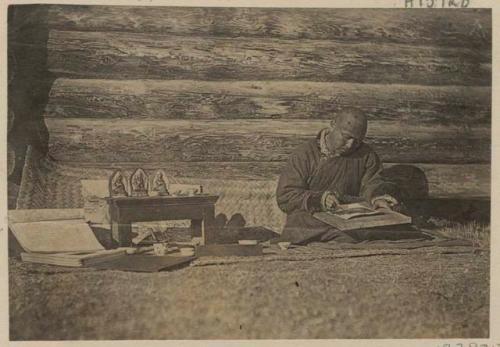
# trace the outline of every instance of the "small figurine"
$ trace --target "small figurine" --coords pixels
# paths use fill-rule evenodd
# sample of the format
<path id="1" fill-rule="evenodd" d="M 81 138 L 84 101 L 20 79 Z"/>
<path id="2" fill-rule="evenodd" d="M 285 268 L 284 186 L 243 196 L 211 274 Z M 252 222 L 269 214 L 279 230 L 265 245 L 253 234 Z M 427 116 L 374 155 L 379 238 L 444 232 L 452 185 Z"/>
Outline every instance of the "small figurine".
<path id="1" fill-rule="evenodd" d="M 138 168 L 132 175 L 130 179 L 131 195 L 135 197 L 148 196 L 147 192 L 148 188 L 148 178 L 146 174 L 143 169 L 139 168 Z"/>
<path id="2" fill-rule="evenodd" d="M 109 191 L 110 197 L 125 197 L 129 195 L 126 188 L 126 180 L 121 170 L 116 170 L 112 175 L 110 178 L 109 183 Z"/>
<path id="3" fill-rule="evenodd" d="M 151 195 L 156 196 L 163 196 L 170 195 L 168 188 L 168 183 L 169 183 L 165 173 L 163 170 L 158 170 L 155 175 L 152 182 Z"/>

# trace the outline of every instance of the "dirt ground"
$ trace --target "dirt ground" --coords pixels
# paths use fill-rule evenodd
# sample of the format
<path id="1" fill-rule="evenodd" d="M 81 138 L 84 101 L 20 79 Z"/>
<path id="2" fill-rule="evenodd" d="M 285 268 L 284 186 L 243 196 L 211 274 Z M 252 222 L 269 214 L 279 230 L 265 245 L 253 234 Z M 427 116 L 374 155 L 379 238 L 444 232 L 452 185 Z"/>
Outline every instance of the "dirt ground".
<path id="1" fill-rule="evenodd" d="M 450 254 L 426 252 L 411 253 L 403 255 L 385 255 L 304 261 L 263 261 L 233 264 L 189 267 L 175 271 L 149 274 L 85 269 L 67 270 L 59 268 L 22 263 L 14 258 L 10 258 L 10 340 L 116 339 L 258 339 L 339 338 L 479 338 L 489 336 L 489 252 Z"/>

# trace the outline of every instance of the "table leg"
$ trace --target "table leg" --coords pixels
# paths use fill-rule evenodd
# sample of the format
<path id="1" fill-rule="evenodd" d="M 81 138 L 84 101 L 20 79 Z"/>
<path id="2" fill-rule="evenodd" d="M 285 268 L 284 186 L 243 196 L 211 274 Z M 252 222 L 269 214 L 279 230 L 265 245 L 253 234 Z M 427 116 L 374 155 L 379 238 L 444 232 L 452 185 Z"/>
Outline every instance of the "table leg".
<path id="1" fill-rule="evenodd" d="M 192 220 L 191 221 L 191 236 L 194 237 L 202 237 L 202 220 L 200 219 L 194 219 Z"/>
<path id="2" fill-rule="evenodd" d="M 205 245 L 210 244 L 214 244 L 216 239 L 216 231 L 217 233 L 215 222 L 215 211 L 214 206 L 204 208 L 203 213 L 203 226 L 202 230 L 204 243 Z"/>
<path id="3" fill-rule="evenodd" d="M 121 247 L 127 247 L 131 245 L 132 233 L 132 228 L 131 223 L 119 223 L 113 220 L 112 225 L 112 237 L 115 242 Z"/>

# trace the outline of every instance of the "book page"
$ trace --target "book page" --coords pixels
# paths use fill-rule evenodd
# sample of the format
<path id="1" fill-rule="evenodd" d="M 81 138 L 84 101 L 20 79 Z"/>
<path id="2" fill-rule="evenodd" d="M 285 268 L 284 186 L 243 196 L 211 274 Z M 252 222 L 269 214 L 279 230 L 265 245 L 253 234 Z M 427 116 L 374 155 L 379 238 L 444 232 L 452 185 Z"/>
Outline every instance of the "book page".
<path id="1" fill-rule="evenodd" d="M 359 217 L 377 215 L 384 214 L 384 212 L 379 210 L 374 210 L 365 207 L 361 207 L 357 208 L 353 208 L 345 210 L 337 210 L 331 213 L 343 219 L 348 220 Z"/>
<path id="2" fill-rule="evenodd" d="M 86 251 L 90 252 L 105 249 L 98 241 L 87 223 L 63 220 L 61 221 L 52 221 L 29 223 L 13 223 L 10 227 L 14 235 L 23 248 L 28 252 L 57 252 Z"/>
<path id="3" fill-rule="evenodd" d="M 329 212 L 332 214 L 345 220 L 348 220 L 359 217 L 377 215 L 384 214 L 383 210 L 376 210 L 369 208 L 366 204 L 362 203 L 353 203 L 349 204 L 342 204 L 338 206 L 336 210 Z"/>

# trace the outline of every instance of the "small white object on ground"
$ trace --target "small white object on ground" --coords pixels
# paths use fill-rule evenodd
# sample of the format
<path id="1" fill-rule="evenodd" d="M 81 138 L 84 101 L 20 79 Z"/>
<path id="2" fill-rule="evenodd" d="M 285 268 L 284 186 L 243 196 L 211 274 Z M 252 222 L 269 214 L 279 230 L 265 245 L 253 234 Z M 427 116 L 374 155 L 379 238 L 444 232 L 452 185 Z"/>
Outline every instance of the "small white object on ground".
<path id="1" fill-rule="evenodd" d="M 286 250 L 290 247 L 291 243 L 292 242 L 279 242 L 278 245 L 279 246 L 281 250 Z"/>
<path id="2" fill-rule="evenodd" d="M 189 247 L 184 247 L 186 248 L 180 248 L 180 251 L 181 255 L 186 256 L 193 256 L 194 254 L 194 249 Z"/>
<path id="3" fill-rule="evenodd" d="M 258 241 L 256 240 L 240 240 L 237 242 L 241 245 L 257 245 L 258 243 Z"/>
<path id="4" fill-rule="evenodd" d="M 136 248 L 132 247 L 120 247 L 117 249 L 121 249 L 125 251 L 127 255 L 128 254 L 135 254 L 137 250 Z"/>
<path id="5" fill-rule="evenodd" d="M 163 243 L 155 243 L 153 246 L 154 255 L 160 256 L 164 256 L 166 254 L 167 250 L 167 245 Z"/>

